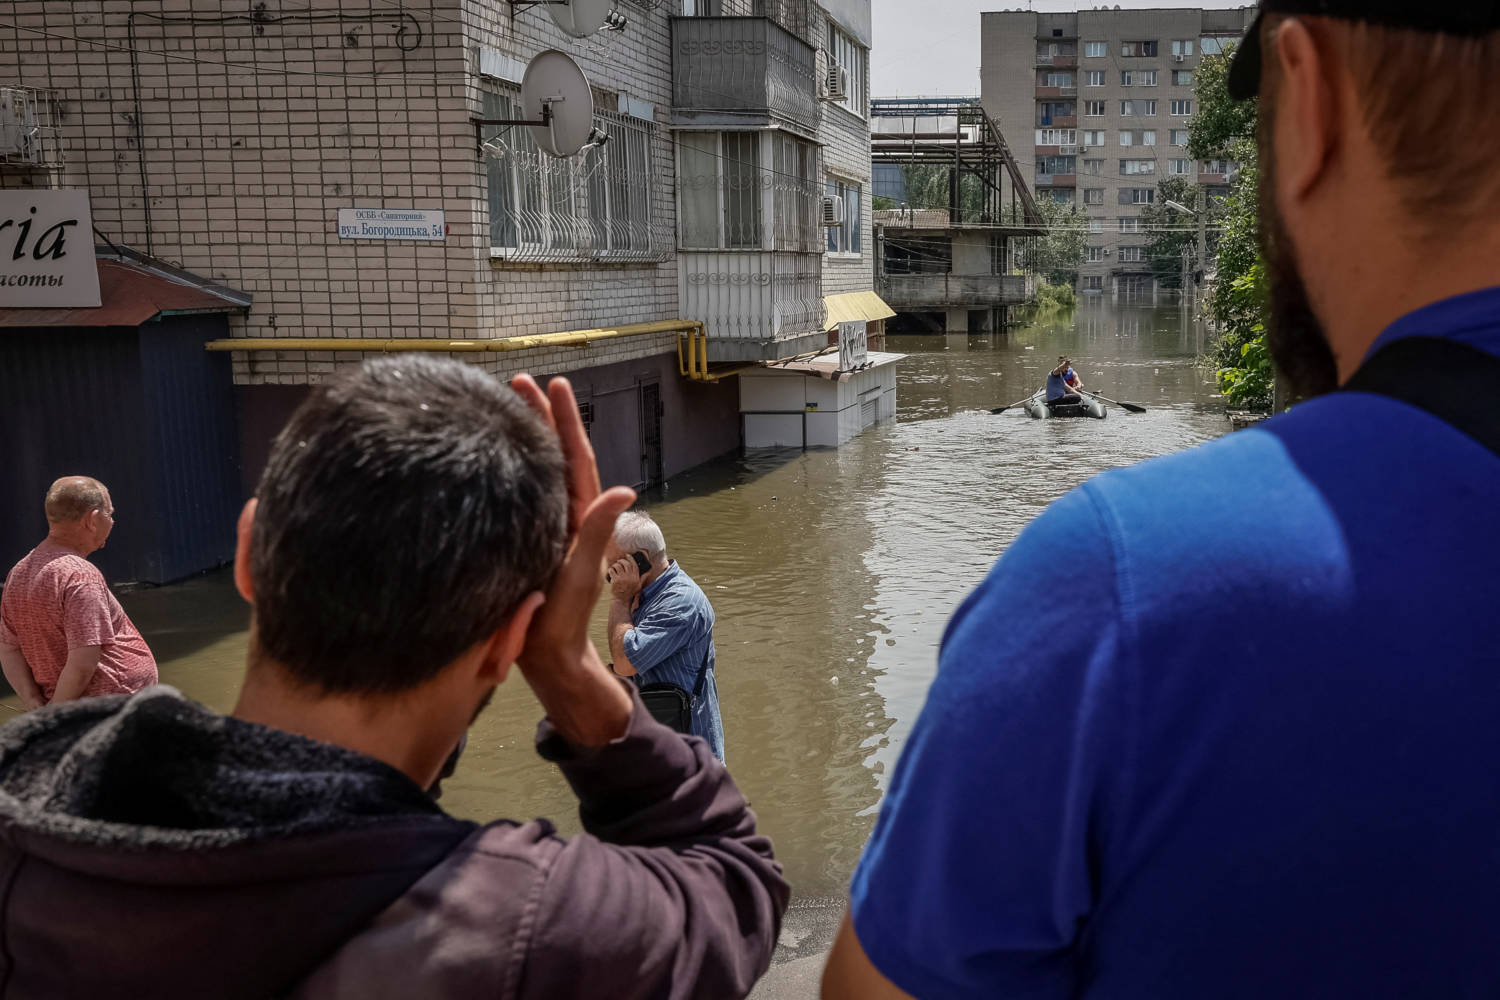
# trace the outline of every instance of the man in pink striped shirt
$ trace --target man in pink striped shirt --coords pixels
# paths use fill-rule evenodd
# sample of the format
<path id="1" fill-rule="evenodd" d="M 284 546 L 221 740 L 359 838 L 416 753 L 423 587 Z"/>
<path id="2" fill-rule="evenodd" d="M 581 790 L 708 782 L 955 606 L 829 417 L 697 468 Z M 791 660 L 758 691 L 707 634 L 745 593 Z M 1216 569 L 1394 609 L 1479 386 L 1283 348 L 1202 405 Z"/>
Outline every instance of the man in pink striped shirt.
<path id="1" fill-rule="evenodd" d="M 95 479 L 70 475 L 54 482 L 45 497 L 45 511 L 49 526 L 48 537 L 10 571 L 0 598 L 0 667 L 28 710 L 89 696 L 133 692 L 157 682 L 157 667 L 150 649 L 107 586 L 101 572 L 86 557 L 103 546 L 114 526 L 114 508 L 108 490 Z"/>

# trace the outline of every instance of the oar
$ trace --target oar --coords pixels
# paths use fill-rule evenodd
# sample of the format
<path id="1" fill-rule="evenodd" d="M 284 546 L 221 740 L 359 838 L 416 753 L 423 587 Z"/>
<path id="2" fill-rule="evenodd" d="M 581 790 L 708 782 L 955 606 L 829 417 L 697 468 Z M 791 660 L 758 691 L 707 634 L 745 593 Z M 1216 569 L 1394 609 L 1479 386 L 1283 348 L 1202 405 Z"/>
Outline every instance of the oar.
<path id="1" fill-rule="evenodd" d="M 1121 407 L 1129 412 L 1138 413 L 1143 413 L 1147 412 L 1146 408 L 1137 404 L 1122 402 L 1104 396 L 1096 392 L 1081 390 L 1083 392 L 1096 398 Z"/>
<path id="2" fill-rule="evenodd" d="M 1023 404 L 1031 399 L 1036 393 L 1032 393 L 1023 399 L 1004 407 L 991 409 L 990 412 L 993 414 L 999 414 Z"/>

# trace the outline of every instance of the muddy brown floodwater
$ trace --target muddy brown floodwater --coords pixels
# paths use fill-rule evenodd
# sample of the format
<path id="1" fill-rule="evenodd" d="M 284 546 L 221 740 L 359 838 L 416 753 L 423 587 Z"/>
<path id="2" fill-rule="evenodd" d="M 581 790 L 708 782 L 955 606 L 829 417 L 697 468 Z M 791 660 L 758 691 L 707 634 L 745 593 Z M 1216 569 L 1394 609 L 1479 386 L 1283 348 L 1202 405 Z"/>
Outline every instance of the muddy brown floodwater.
<path id="1" fill-rule="evenodd" d="M 666 532 L 670 553 L 705 591 L 717 610 L 718 678 L 729 766 L 754 805 L 799 898 L 841 897 L 874 819 L 887 778 L 922 703 L 946 618 L 1028 521 L 1053 499 L 1099 471 L 1188 447 L 1228 430 L 1208 373 L 1193 363 L 1202 346 L 1176 306 L 1118 305 L 1094 299 L 1070 314 L 1000 335 L 893 338 L 888 349 L 908 354 L 900 369 L 898 420 L 868 431 L 838 451 L 785 452 L 722 460 L 681 476 L 645 501 Z M 244 669 L 246 615 L 226 571 L 182 584 L 126 595 L 125 605 L 159 656 L 163 680 L 218 710 L 231 707 Z M 551 817 L 568 834 L 579 827 L 571 795 L 557 773 L 533 754 L 532 735 L 540 712 L 523 681 L 513 674 L 473 732 L 465 759 L 443 800 L 451 812 L 473 819 Z M 1088 387 L 1150 408 L 1143 416 L 1112 408 L 1107 420 L 1033 421 L 1018 409 L 996 417 L 987 411 L 1030 394 L 1060 352 L 1072 355 Z M 596 616 L 596 641 L 603 645 L 602 609 Z"/>

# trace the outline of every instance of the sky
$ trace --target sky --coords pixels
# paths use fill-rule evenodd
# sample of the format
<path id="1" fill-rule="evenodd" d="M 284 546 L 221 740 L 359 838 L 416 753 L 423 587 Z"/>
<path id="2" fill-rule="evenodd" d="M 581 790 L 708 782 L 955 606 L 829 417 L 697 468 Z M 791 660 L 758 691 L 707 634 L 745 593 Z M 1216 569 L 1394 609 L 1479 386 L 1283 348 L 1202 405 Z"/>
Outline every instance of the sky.
<path id="1" fill-rule="evenodd" d="M 932 96 L 979 96 L 980 12 L 1009 9 L 1031 9 L 1051 12 L 1093 8 L 1102 4 L 1060 0 L 913 0 L 872 0 L 874 40 L 871 61 L 872 97 Z M 1113 0 L 1108 6 L 1128 9 L 1186 7 L 1224 8 L 1246 6 L 1250 0 Z"/>

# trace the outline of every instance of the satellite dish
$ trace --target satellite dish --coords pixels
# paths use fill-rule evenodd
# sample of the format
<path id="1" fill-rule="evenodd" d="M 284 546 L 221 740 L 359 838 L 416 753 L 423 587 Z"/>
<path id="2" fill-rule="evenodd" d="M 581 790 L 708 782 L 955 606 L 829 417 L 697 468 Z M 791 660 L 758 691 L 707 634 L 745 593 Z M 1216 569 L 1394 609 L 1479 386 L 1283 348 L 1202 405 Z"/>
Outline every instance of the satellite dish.
<path id="1" fill-rule="evenodd" d="M 544 151 L 558 157 L 572 157 L 589 141 L 594 128 L 595 108 L 592 91 L 582 70 L 572 58 L 558 50 L 548 50 L 539 54 L 530 62 L 523 76 L 521 101 L 526 117 L 534 122 L 546 122 L 529 126 L 535 142 Z"/>
<path id="2" fill-rule="evenodd" d="M 547 5 L 550 15 L 559 28 L 575 38 L 587 38 L 598 32 L 605 24 L 613 8 L 614 0 L 560 0 Z"/>

